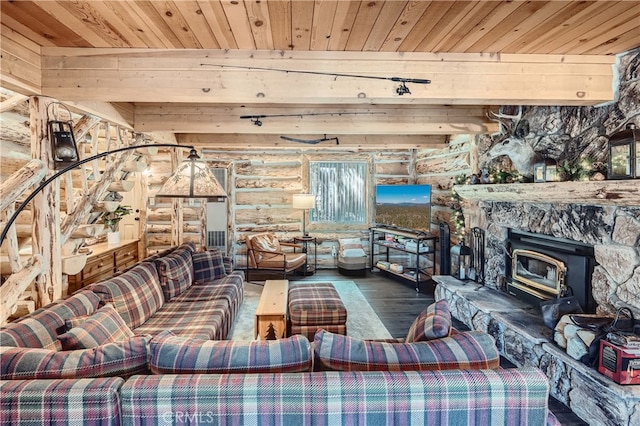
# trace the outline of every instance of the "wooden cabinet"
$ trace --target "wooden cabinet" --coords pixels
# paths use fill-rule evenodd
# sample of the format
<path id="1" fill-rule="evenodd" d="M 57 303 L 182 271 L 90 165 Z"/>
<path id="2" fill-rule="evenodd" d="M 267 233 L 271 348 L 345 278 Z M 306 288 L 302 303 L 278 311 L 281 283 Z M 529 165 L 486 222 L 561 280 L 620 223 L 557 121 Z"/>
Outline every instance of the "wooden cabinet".
<path id="1" fill-rule="evenodd" d="M 119 272 L 123 271 L 138 262 L 139 258 L 138 253 L 138 240 L 124 240 L 116 245 L 109 245 L 106 243 L 100 243 L 88 247 L 93 251 L 88 257 L 86 265 L 80 273 L 68 276 L 68 293 L 70 294 L 85 286 L 108 278 Z"/>

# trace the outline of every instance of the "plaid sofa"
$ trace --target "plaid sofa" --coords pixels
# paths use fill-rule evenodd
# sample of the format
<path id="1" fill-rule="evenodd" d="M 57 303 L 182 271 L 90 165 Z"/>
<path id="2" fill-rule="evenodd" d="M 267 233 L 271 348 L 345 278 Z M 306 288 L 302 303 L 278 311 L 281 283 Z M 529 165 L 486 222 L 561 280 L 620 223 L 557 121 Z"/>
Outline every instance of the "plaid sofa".
<path id="1" fill-rule="evenodd" d="M 120 392 L 122 423 L 126 425 L 188 424 L 316 425 L 523 425 L 545 425 L 547 418 L 548 381 L 540 370 L 524 369 L 477 370 L 366 372 L 271 373 L 256 375 L 182 375 L 136 376 L 125 382 Z"/>
<path id="2" fill-rule="evenodd" d="M 141 262 L 125 273 L 89 287 L 0 330 L 0 372 L 0 425 L 25 424 L 78 424 L 89 425 L 196 424 L 397 425 L 430 424 L 535 425 L 554 424 L 548 410 L 549 385 L 546 376 L 537 369 L 498 369 L 496 347 L 490 336 L 480 333 L 461 333 L 425 342 L 363 343 L 321 330 L 317 332 L 315 350 L 306 337 L 298 335 L 272 342 L 232 342 L 214 339 L 224 339 L 241 303 L 243 274 L 232 271 L 219 255 L 194 253 L 189 246 Z M 88 349 L 68 351 L 60 350 L 57 337 L 71 318 L 90 316 L 104 307 L 115 311 L 137 335 Z M 356 357 L 365 357 L 369 365 L 376 359 L 375 371 L 355 371 Z M 322 371 L 314 371 L 313 363 L 323 359 Z"/>
<path id="3" fill-rule="evenodd" d="M 33 424 L 62 422 L 79 416 L 78 424 L 120 424 L 118 392 L 123 380 L 132 375 L 149 372 L 149 344 L 152 337 L 168 329 L 177 335 L 209 340 L 225 339 L 236 317 L 243 298 L 244 272 L 233 270 L 230 260 L 215 251 L 196 252 L 193 243 L 184 245 L 146 259 L 127 270 L 104 281 L 87 286 L 64 300 L 59 300 L 20 319 L 0 328 L 0 361 L 2 404 L 0 424 L 30 423 L 30 418 L 40 418 Z M 106 335 L 127 328 L 124 340 L 99 342 L 98 347 L 63 349 L 63 336 L 80 329 L 79 338 L 68 341 L 94 341 L 86 337 Z M 101 324 L 92 320 L 106 308 L 115 309 L 122 324 Z"/>
<path id="4" fill-rule="evenodd" d="M 339 372 L 232 374 L 136 375 L 125 381 L 121 378 L 6 381 L 0 382 L 0 424 L 156 425 L 161 424 L 177 424 L 332 425 L 541 425 L 558 424 L 548 410 L 548 380 L 542 372 L 534 368 L 515 369 L 485 370 Z"/>

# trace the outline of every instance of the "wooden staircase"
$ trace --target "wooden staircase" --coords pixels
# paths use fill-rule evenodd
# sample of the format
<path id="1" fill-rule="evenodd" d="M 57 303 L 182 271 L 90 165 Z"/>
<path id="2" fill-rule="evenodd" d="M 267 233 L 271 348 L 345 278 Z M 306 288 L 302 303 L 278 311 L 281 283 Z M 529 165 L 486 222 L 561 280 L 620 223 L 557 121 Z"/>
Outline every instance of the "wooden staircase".
<path id="1" fill-rule="evenodd" d="M 9 231 L 2 248 L 1 269 L 3 281 L 0 290 L 0 324 L 15 316 L 21 316 L 66 295 L 67 287 L 67 275 L 74 275 L 84 268 L 87 255 L 81 248 L 88 242 L 96 242 L 105 238 L 105 227 L 98 221 L 103 212 L 116 210 L 120 193 L 130 191 L 135 183 L 129 179 L 132 173 L 143 171 L 147 166 L 145 160 L 148 148 L 121 152 L 91 161 L 80 167 L 64 174 L 47 186 L 29 203 L 29 209 L 21 212 Z M 51 156 L 47 130 L 47 109 L 54 100 L 47 98 L 33 97 L 28 99 L 31 124 L 31 154 L 33 158 L 0 184 L 0 216 L 2 229 L 19 204 L 46 178 L 55 174 L 50 160 Z M 73 130 L 81 159 L 118 148 L 145 144 L 143 136 L 91 116 L 83 116 L 74 121 Z"/>

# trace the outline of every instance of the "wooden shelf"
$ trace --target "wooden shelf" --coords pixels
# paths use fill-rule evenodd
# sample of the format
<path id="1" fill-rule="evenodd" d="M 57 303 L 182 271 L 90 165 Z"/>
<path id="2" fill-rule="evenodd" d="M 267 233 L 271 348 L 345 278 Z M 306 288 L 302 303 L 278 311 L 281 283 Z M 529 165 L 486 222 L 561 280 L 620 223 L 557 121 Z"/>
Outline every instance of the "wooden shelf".
<path id="1" fill-rule="evenodd" d="M 455 185 L 454 189 L 464 200 L 536 203 L 554 203 L 600 205 L 633 206 L 640 206 L 640 180 L 628 180 L 586 181 L 531 183 L 472 185 Z"/>

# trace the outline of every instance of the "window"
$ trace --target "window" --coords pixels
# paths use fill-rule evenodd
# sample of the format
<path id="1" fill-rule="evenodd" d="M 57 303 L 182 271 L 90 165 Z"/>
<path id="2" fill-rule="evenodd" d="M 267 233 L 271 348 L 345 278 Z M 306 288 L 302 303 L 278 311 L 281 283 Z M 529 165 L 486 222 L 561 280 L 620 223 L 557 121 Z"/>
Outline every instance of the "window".
<path id="1" fill-rule="evenodd" d="M 310 192 L 316 196 L 315 208 L 310 210 L 309 221 L 315 223 L 363 224 L 367 222 L 367 162 L 330 162 L 310 161 L 309 168 Z"/>

